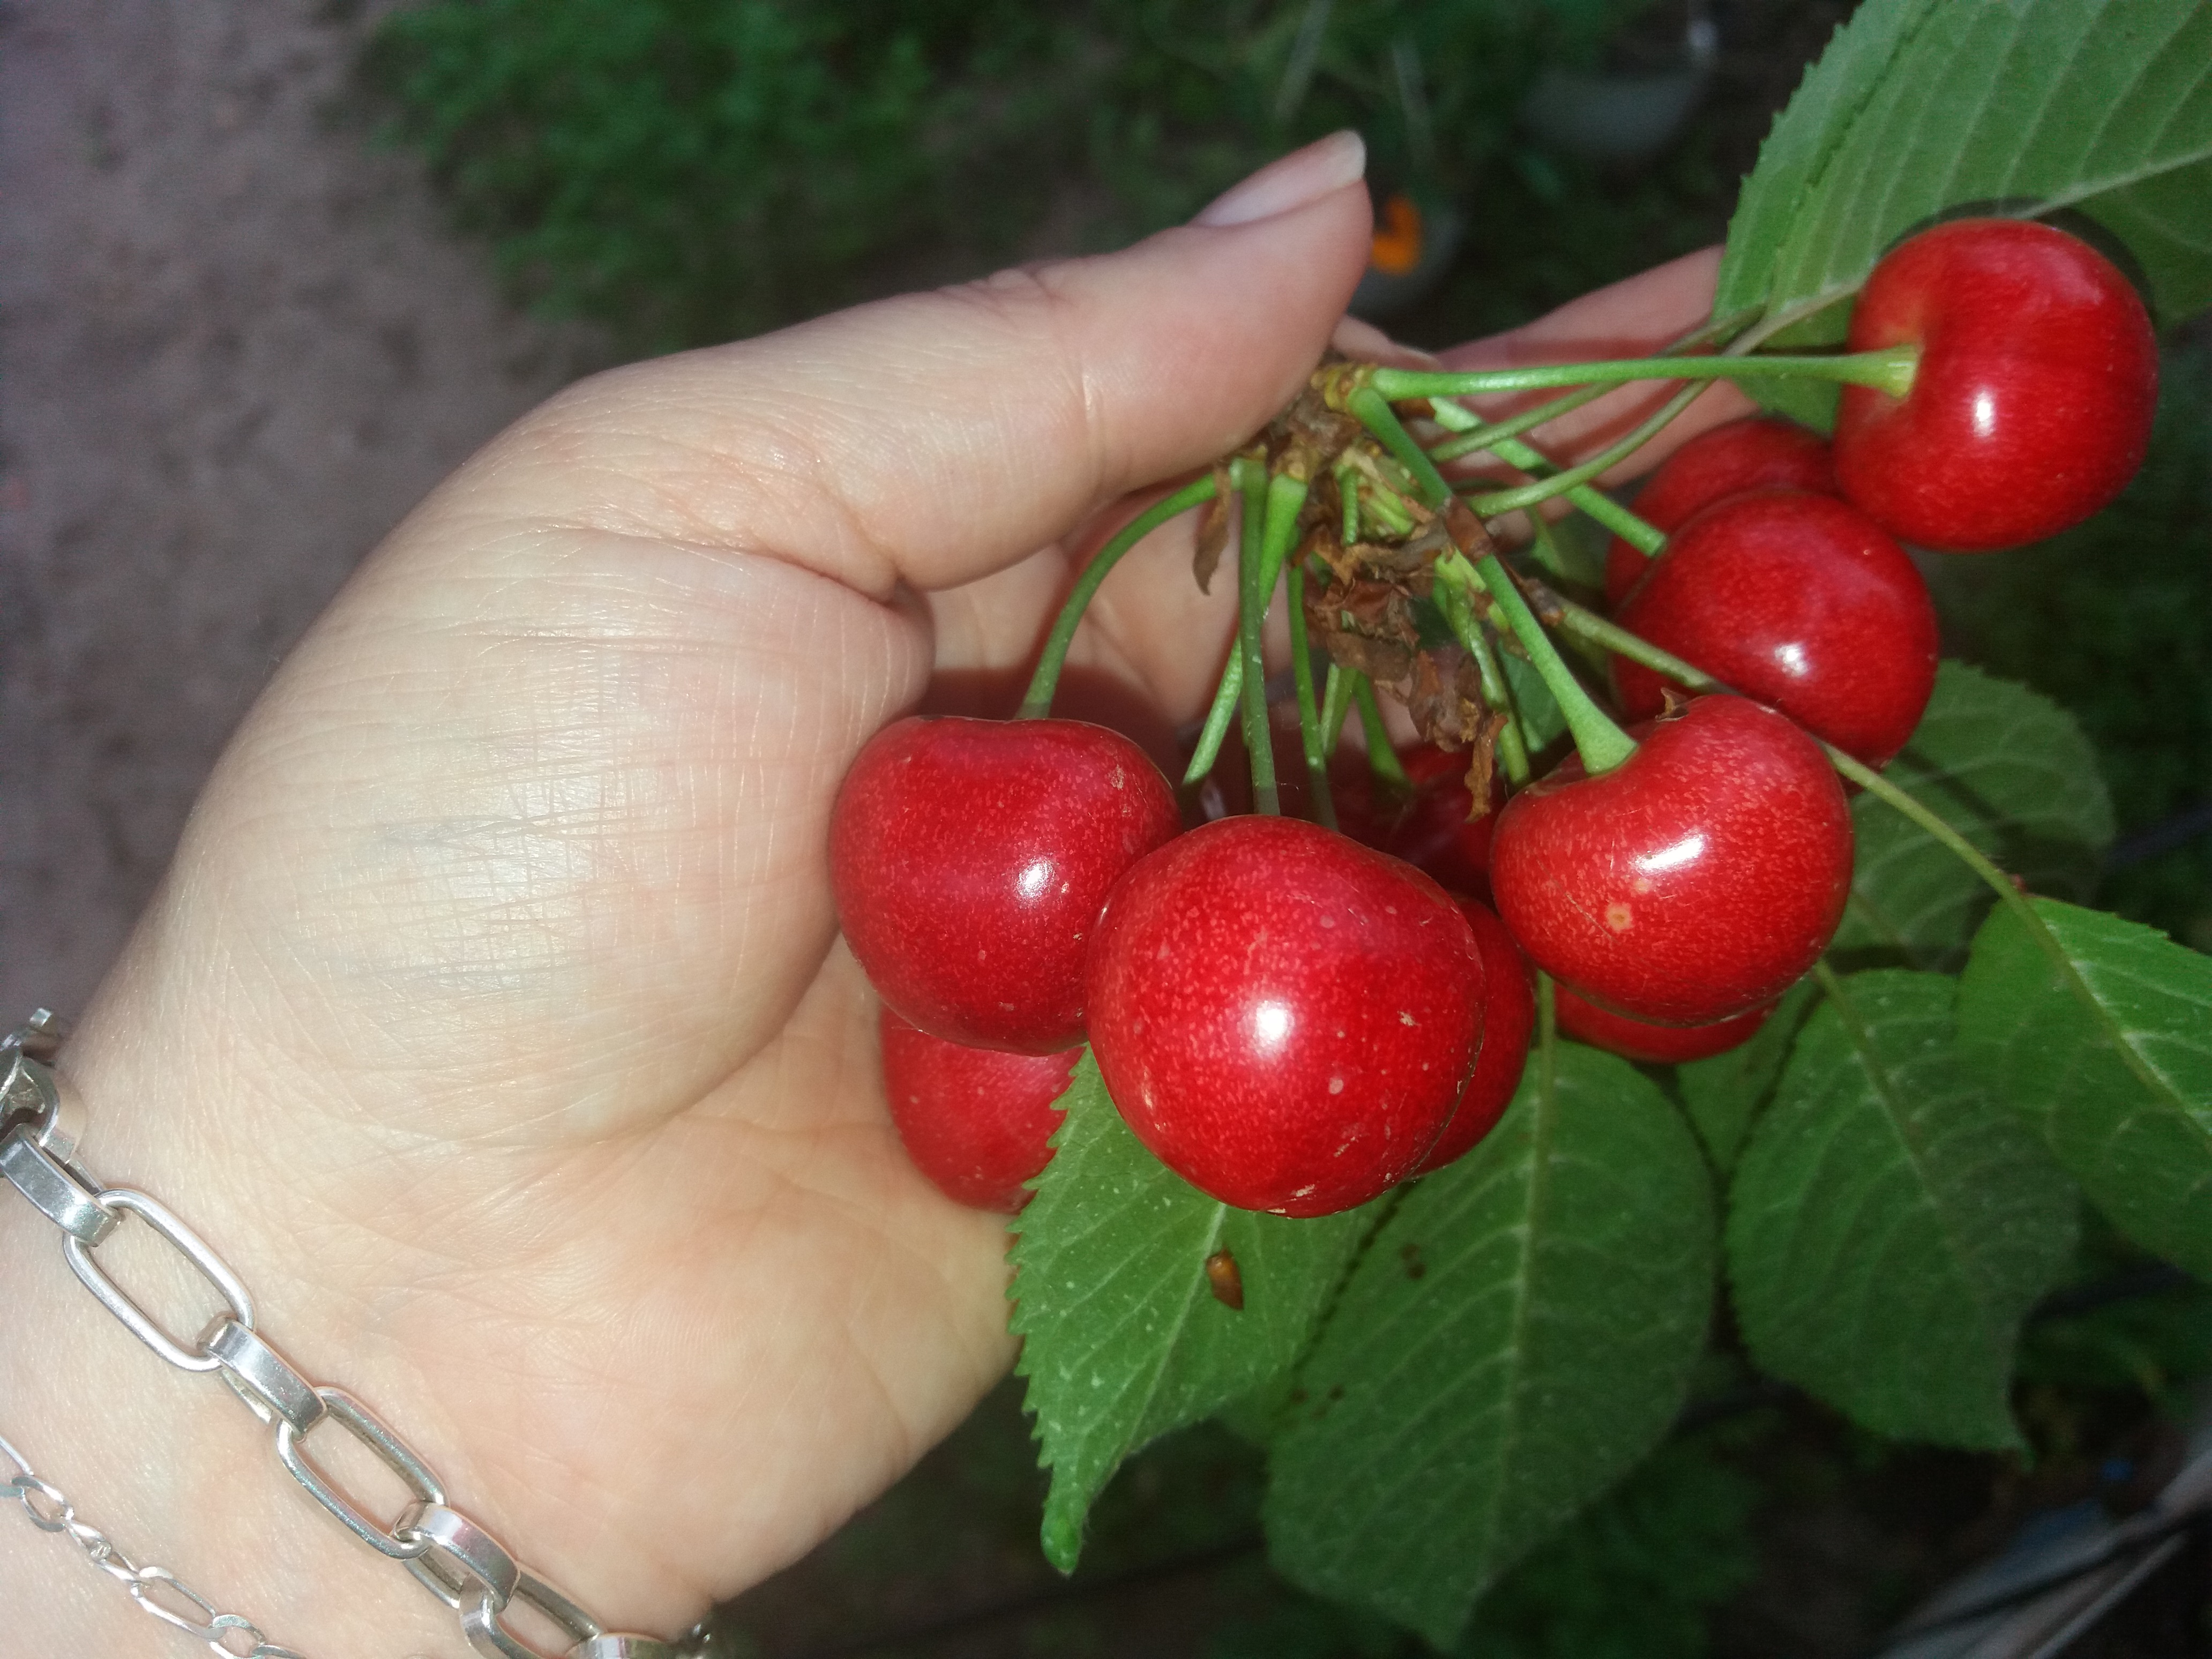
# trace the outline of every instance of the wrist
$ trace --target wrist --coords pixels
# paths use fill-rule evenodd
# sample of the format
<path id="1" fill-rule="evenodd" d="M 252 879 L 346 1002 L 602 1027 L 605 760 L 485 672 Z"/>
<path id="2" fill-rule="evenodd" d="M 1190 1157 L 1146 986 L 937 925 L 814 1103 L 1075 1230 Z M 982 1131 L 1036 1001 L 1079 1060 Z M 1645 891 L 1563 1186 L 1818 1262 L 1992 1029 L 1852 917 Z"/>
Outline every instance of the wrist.
<path id="1" fill-rule="evenodd" d="M 85 1532 L 43 1534 L 13 1504 L 0 1510 L 0 1606 L 9 1609 L 0 1659 L 94 1651 L 117 1659 L 174 1659 L 187 1638 L 139 1608 L 119 1574 L 127 1566 L 162 1569 L 214 1609 L 252 1621 L 267 1641 L 315 1659 L 351 1655 L 463 1659 L 468 1651 L 453 1619 L 398 1570 L 327 1521 L 281 1467 L 269 1431 L 211 1374 L 188 1373 L 166 1364 L 106 1311 L 68 1267 L 59 1231 L 8 1185 L 0 1182 L 0 1270 L 9 1287 L 9 1315 L 0 1344 L 0 1428 L 39 1476 L 64 1494 Z M 217 1299 L 178 1256 L 130 1224 L 95 1248 L 95 1261 L 173 1335 L 189 1346 Z M 100 1158 L 117 1150 L 94 1129 L 80 1161 L 108 1185 L 141 1185 L 137 1175 Z M 178 1187 L 149 1176 L 143 1183 L 189 1218 L 191 1181 L 179 1159 Z M 151 1584 L 147 1599 L 187 1618 L 205 1621 L 187 1595 Z M 102 1537 L 114 1551 L 104 1568 L 92 1555 Z M 234 1629 L 228 1639 L 242 1654 L 252 1644 Z M 38 1507 L 51 1518 L 58 1507 L 42 1496 Z M 242 1257 L 234 1266 L 250 1281 L 252 1269 Z M 338 1463 L 320 1436 L 315 1451 Z"/>
<path id="2" fill-rule="evenodd" d="M 125 1575 L 158 1567 L 172 1582 L 140 1583 L 143 1600 L 204 1627 L 219 1613 L 250 1620 L 264 1641 L 318 1659 L 353 1653 L 461 1659 L 469 1650 L 459 1612 L 443 1607 L 397 1562 L 354 1535 L 285 1470 L 276 1424 L 259 1421 L 215 1370 L 191 1371 L 165 1362 L 78 1281 L 62 1250 L 65 1235 L 11 1187 L 0 1182 L 0 1256 L 11 1292 L 0 1352 L 1 1428 L 40 1480 L 66 1496 L 80 1527 L 44 1534 L 9 1508 L 0 1515 L 0 1607 L 38 1610 L 9 1623 L 25 1647 L 0 1646 L 0 1656 L 73 1651 L 156 1659 L 185 1638 L 136 1603 Z M 264 1189 L 282 1157 L 253 1166 L 183 1121 L 122 1110 L 118 1102 L 205 1098 L 170 1073 L 158 1090 L 115 1088 L 125 1071 L 93 1047 L 82 1116 L 90 1132 L 74 1160 L 115 1206 L 118 1189 L 137 1188 L 171 1207 L 258 1304 L 216 1291 L 153 1226 L 130 1214 L 86 1255 L 178 1349 L 198 1358 L 211 1316 L 238 1315 L 293 1372 L 294 1455 L 368 1530 L 387 1537 L 415 1498 L 438 1499 L 521 1554 L 533 1534 L 507 1524 L 493 1495 L 515 1486 L 461 1451 L 472 1430 L 451 1397 L 434 1390 L 372 1297 L 343 1291 L 345 1274 L 315 1273 L 316 1257 L 359 1262 L 358 1242 L 292 1218 L 289 1251 L 273 1221 L 299 1194 Z M 566 1604 L 529 1582 L 498 1623 L 535 1650 L 561 1655 L 594 1629 L 579 1611 L 566 1631 L 528 1608 Z M 335 1381 L 407 1449 L 379 1459 L 320 1403 Z M 230 1651 L 247 1653 L 254 1635 L 223 1624 Z M 35 1507 L 48 1520 L 61 1515 L 60 1501 L 40 1492 Z M 413 1459 L 422 1467 L 404 1480 L 392 1470 Z M 473 1589 L 466 1575 L 448 1568 L 450 1583 Z M 478 1559 L 504 1559 L 496 1540 Z"/>

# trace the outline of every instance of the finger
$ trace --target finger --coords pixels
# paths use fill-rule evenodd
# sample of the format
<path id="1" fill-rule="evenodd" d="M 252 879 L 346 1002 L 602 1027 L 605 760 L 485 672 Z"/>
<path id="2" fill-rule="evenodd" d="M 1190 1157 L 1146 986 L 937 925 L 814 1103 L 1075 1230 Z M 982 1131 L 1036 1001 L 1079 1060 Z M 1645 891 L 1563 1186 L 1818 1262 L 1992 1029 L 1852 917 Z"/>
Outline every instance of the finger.
<path id="1" fill-rule="evenodd" d="M 881 598 L 901 579 L 926 590 L 959 584 L 1001 568 L 1059 535 L 1096 505 L 1234 447 L 1268 419 L 1310 373 L 1364 265 L 1370 222 L 1358 139 L 1345 133 L 1287 158 L 1187 225 L 1121 253 L 1017 270 L 960 288 L 885 301 L 751 342 L 639 365 L 584 382 L 514 430 L 440 512 L 559 523 L 776 556 Z"/>

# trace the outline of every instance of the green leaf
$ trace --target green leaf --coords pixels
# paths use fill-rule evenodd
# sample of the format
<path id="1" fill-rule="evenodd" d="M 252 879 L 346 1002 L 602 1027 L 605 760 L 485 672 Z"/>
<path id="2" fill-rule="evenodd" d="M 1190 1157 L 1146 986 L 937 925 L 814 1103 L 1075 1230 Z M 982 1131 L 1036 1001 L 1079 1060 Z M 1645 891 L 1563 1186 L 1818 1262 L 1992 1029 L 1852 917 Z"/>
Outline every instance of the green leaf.
<path id="1" fill-rule="evenodd" d="M 1816 998 L 1809 981 L 1802 981 L 1787 994 L 1772 1015 L 1748 1042 L 1721 1054 L 1678 1066 L 1677 1085 L 1687 1115 L 1701 1138 L 1715 1169 L 1725 1176 L 1733 1168 L 1752 1125 L 1772 1096 L 1797 1035 Z"/>
<path id="2" fill-rule="evenodd" d="M 2039 897 L 2030 904 L 2048 933 L 2043 939 L 2008 906 L 1994 912 L 1978 936 L 1959 991 L 1960 1046 L 1975 1070 L 2000 1097 L 2028 1115 L 2096 1205 L 2130 1238 L 2202 1278 L 2212 1279 L 2212 959 L 2178 945 L 2154 930 L 2104 914 Z"/>
<path id="3" fill-rule="evenodd" d="M 1930 704 L 1907 748 L 1885 769 L 1887 777 L 1942 817 L 1992 860 L 2038 890 L 2086 898 L 2114 830 L 2111 805 L 2090 745 L 2070 715 L 2033 690 L 1948 660 L 1942 665 Z M 1831 949 L 1840 963 L 1853 967 L 1896 963 L 1928 969 L 1955 967 L 1991 896 L 1986 885 L 1942 844 L 1870 794 L 1861 794 L 1852 805 L 1856 846 L 1852 896 Z"/>
<path id="4" fill-rule="evenodd" d="M 1480 1601 L 1456 1653 L 1462 1659 L 1709 1659 L 1711 1615 L 1759 1577 L 1760 1556 L 1753 1523 L 1767 1495 L 1759 1481 L 1717 1451 L 1711 1437 L 1671 1439 L 1632 1475 L 1530 1555 Z"/>
<path id="5" fill-rule="evenodd" d="M 1560 1043 L 1552 1066 L 1532 1064 L 1501 1124 L 1466 1158 L 1416 1184 L 1364 1253 L 1297 1382 L 1304 1397 L 1277 1438 L 1263 1516 L 1275 1565 L 1307 1589 L 1382 1612 L 1447 1646 L 1464 1625 L 1476 1597 L 1526 1553 L 1636 1464 L 1663 1435 L 1680 1409 L 1705 1338 L 1711 1299 L 1716 1231 L 1709 1177 L 1692 1133 L 1655 1085 L 1617 1057 Z"/>
<path id="6" fill-rule="evenodd" d="M 1236 1209 L 1200 1193 L 1160 1164 L 1126 1128 L 1087 1051 L 1060 1101 L 1066 1117 L 1054 1140 L 1057 1150 L 1016 1225 L 1013 1330 L 1024 1340 L 1018 1365 L 1051 1480 L 1042 1528 L 1044 1553 L 1065 1572 L 1076 1565 L 1089 1508 L 1126 1457 L 1147 1443 L 1266 1384 L 1295 1361 L 1365 1223 L 1361 1211 L 1312 1220 L 1289 1220 Z M 1206 1270 L 1207 1257 L 1228 1249 L 1242 1279 L 1243 1309 L 1233 1310 L 1213 1295 Z"/>
<path id="7" fill-rule="evenodd" d="M 1877 1433 L 1978 1448 L 2021 1445 L 2007 1399 L 2021 1317 L 2069 1263 L 2077 1205 L 2071 1185 L 2017 1119 L 1979 1088 L 1953 1040 L 1954 981 L 1944 976 L 1881 969 L 1839 981 L 1802 1032 L 1776 1097 L 1742 1154 L 1732 1186 L 1726 1245 L 1735 1308 L 1747 1345 L 1760 1367 L 1805 1388 Z"/>
<path id="8" fill-rule="evenodd" d="M 1808 311 L 1856 291 L 1880 254 L 1905 234 L 1961 205 L 2027 217 L 2076 209 L 2127 241 L 2167 319 L 2185 316 L 2212 299 L 2212 238 L 2205 234 L 2205 203 L 2212 188 L 2212 11 L 2196 0 L 2020 0 L 1966 5 L 1953 0 L 1868 0 L 1838 33 L 1771 131 L 1730 225 L 1714 314 L 1764 303 L 1771 315 Z M 1832 304 L 1790 336 L 1796 345 L 1842 339 L 1849 308 Z M 1786 393 L 1773 400 L 1814 417 L 1833 392 L 1813 399 Z"/>

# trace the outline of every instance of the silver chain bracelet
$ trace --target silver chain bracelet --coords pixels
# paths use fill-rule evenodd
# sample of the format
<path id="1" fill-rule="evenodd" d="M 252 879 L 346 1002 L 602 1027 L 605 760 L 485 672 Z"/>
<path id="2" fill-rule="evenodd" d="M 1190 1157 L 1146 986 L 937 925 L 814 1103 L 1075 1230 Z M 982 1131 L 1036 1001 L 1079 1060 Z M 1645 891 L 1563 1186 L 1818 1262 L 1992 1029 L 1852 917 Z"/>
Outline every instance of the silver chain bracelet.
<path id="1" fill-rule="evenodd" d="M 708 1650 L 703 1626 L 676 1642 L 613 1632 L 526 1567 L 489 1531 L 448 1503 L 444 1486 L 421 1457 L 349 1393 L 309 1381 L 258 1332 L 252 1297 L 222 1258 L 171 1212 L 143 1191 L 103 1186 L 78 1160 L 82 1121 L 52 1068 L 64 1029 L 56 1015 L 44 1009 L 0 1042 L 0 1175 L 63 1233 L 63 1250 L 72 1272 L 112 1315 L 166 1362 L 185 1371 L 217 1374 L 274 1434 L 276 1453 L 284 1467 L 319 1504 L 369 1547 L 405 1567 L 429 1593 L 457 1614 L 469 1646 L 489 1659 L 696 1659 Z M 98 1529 L 77 1519 L 73 1505 L 3 1437 L 0 1441 L 15 1472 L 0 1481 L 0 1499 L 18 1499 L 34 1527 L 75 1540 L 94 1565 L 122 1583 L 138 1607 L 228 1659 L 303 1659 L 293 1650 L 272 1644 L 249 1620 L 225 1613 L 160 1566 L 137 1566 Z M 100 1267 L 94 1251 L 127 1217 L 142 1219 L 216 1290 L 228 1306 L 188 1347 L 168 1334 Z M 305 1438 L 325 1421 L 347 1431 L 404 1484 L 414 1500 L 388 1525 L 368 1516 L 306 1455 Z M 505 1615 L 518 1601 L 538 1611 L 574 1640 L 557 1657 L 527 1645 L 509 1629 Z"/>

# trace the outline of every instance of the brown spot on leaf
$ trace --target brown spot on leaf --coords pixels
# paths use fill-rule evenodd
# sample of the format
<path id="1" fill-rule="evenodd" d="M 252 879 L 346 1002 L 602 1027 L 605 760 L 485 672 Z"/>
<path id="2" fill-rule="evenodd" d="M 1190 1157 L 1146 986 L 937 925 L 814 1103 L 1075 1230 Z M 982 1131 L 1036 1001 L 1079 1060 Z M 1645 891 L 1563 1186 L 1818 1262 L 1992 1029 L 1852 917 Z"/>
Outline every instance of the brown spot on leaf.
<path id="1" fill-rule="evenodd" d="M 1409 1279 L 1418 1280 L 1425 1276 L 1427 1267 L 1419 1244 L 1410 1243 L 1401 1248 L 1400 1255 L 1405 1273 Z"/>
<path id="2" fill-rule="evenodd" d="M 1239 1267 L 1231 1251 L 1225 1247 L 1208 1255 L 1204 1264 L 1210 1291 L 1216 1300 L 1233 1310 L 1242 1310 L 1244 1305 L 1244 1290 Z"/>

